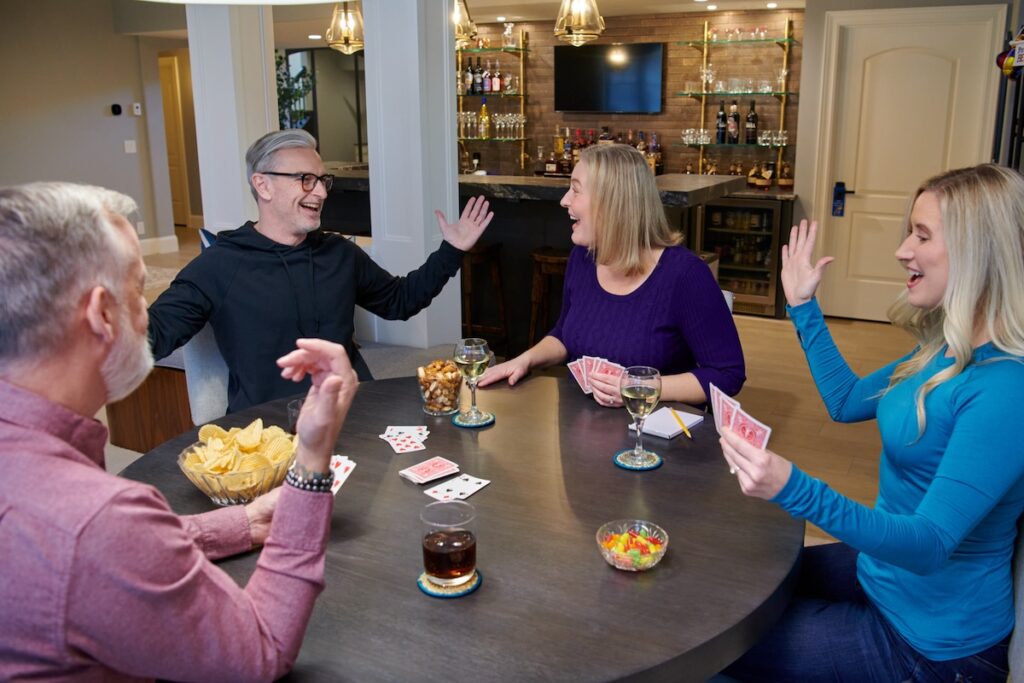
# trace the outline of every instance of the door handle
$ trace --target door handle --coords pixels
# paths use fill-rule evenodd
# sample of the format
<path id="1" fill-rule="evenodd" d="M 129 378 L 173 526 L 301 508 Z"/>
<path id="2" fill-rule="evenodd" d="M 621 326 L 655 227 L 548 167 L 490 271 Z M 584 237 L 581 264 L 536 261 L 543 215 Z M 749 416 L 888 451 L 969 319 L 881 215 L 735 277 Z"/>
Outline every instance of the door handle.
<path id="1" fill-rule="evenodd" d="M 847 189 L 845 183 L 841 181 L 837 181 L 834 186 L 832 208 L 832 215 L 836 217 L 840 217 L 844 216 L 846 195 L 851 194 L 855 194 L 854 190 Z"/>

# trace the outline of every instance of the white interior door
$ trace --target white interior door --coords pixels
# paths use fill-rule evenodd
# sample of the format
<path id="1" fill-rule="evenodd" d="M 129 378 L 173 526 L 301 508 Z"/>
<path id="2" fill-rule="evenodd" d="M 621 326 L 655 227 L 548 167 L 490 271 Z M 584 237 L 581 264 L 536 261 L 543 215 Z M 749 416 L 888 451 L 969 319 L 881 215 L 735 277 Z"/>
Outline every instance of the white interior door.
<path id="1" fill-rule="evenodd" d="M 162 98 L 172 205 L 174 225 L 187 226 L 189 222 L 190 208 L 186 157 L 180 98 L 180 88 L 178 62 L 175 56 L 162 56 L 158 59 Z"/>
<path id="2" fill-rule="evenodd" d="M 818 164 L 815 215 L 823 224 L 822 253 L 836 256 L 825 277 L 820 296 L 823 309 L 828 315 L 885 321 L 887 309 L 905 285 L 906 275 L 892 255 L 902 237 L 904 216 L 913 193 L 923 180 L 945 170 L 985 162 L 990 154 L 999 77 L 991 59 L 1000 49 L 1006 6 L 980 6 L 834 12 L 827 15 L 820 149 L 825 151 Z M 845 182 L 848 191 L 844 217 L 831 216 L 832 189 L 836 181 Z"/>

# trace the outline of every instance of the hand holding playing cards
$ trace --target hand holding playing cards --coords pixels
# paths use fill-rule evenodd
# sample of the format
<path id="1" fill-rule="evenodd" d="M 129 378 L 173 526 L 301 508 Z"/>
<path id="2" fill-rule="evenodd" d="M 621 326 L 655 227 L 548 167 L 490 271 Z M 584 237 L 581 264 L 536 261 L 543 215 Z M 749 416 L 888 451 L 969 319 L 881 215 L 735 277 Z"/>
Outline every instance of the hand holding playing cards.
<path id="1" fill-rule="evenodd" d="M 621 372 L 617 374 L 612 374 L 601 372 L 592 372 L 588 377 L 593 396 L 596 402 L 600 405 L 610 407 L 622 407 L 623 404 L 620 390 L 620 380 Z"/>
<path id="2" fill-rule="evenodd" d="M 794 307 L 807 302 L 813 297 L 820 283 L 827 265 L 833 261 L 834 257 L 822 257 L 813 266 L 811 261 L 814 251 L 818 225 L 816 221 L 809 224 L 806 220 L 802 220 L 799 225 L 792 227 L 788 245 L 782 245 L 782 262 L 781 279 L 788 304 Z"/>
<path id="3" fill-rule="evenodd" d="M 775 497 L 787 483 L 792 471 L 792 463 L 770 450 L 758 448 L 749 443 L 736 432 L 727 427 L 723 427 L 720 441 L 724 456 L 731 470 L 735 470 L 743 494 L 769 500 Z"/>
<path id="4" fill-rule="evenodd" d="M 530 363 L 524 354 L 512 359 L 488 368 L 478 381 L 477 386 L 482 387 L 499 381 L 503 379 L 507 379 L 510 386 L 514 386 L 517 382 L 528 374 L 530 370 Z"/>
<path id="5" fill-rule="evenodd" d="M 299 440 L 296 456 L 296 467 L 304 467 L 310 471 L 327 473 L 336 440 L 358 386 L 358 380 L 342 345 L 317 339 L 297 339 L 297 349 L 277 360 L 283 378 L 298 382 L 309 375 L 312 381 L 296 425 Z"/>

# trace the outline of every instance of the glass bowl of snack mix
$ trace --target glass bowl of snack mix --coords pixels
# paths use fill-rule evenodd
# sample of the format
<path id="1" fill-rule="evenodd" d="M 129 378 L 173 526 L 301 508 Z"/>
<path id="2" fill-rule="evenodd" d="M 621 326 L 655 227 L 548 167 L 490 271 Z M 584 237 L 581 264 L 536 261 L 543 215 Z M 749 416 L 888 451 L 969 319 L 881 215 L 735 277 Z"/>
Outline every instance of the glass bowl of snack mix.
<path id="1" fill-rule="evenodd" d="M 423 410 L 427 415 L 436 416 L 447 416 L 456 413 L 459 409 L 459 398 L 462 382 L 462 377 L 454 363 L 450 360 L 443 360 L 439 359 L 417 369 L 417 378 L 424 403 Z"/>

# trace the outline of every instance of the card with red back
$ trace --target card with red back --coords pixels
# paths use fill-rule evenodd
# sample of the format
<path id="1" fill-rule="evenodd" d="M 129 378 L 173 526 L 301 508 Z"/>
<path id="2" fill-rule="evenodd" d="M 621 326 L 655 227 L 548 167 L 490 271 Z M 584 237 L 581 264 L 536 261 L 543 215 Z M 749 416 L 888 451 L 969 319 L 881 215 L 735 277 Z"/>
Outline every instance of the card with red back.
<path id="1" fill-rule="evenodd" d="M 612 362 L 606 359 L 599 359 L 595 366 L 593 371 L 600 374 L 606 374 L 619 379 L 626 369 L 622 365 Z"/>
<path id="2" fill-rule="evenodd" d="M 715 423 L 716 431 L 721 435 L 721 419 L 720 398 L 722 394 L 721 390 L 714 384 L 710 382 L 709 386 L 710 390 L 710 403 Z"/>
<path id="3" fill-rule="evenodd" d="M 720 423 L 721 427 L 727 427 L 733 430 L 734 424 L 735 414 L 741 410 L 740 403 L 722 393 L 719 400 L 720 414 Z"/>
<path id="4" fill-rule="evenodd" d="M 587 393 L 591 393 L 591 388 L 589 382 L 590 373 L 592 372 L 594 367 L 601 359 L 597 357 L 589 356 L 583 356 L 582 358 L 583 362 L 584 378 L 586 382 L 586 387 Z"/>
<path id="5" fill-rule="evenodd" d="M 582 359 L 577 359 L 566 365 L 583 392 L 587 394 L 591 393 L 582 369 Z"/>
<path id="6" fill-rule="evenodd" d="M 750 444 L 759 449 L 765 449 L 772 431 L 771 428 L 757 420 L 740 408 L 737 408 L 733 417 L 731 429 L 739 435 Z"/>
<path id="7" fill-rule="evenodd" d="M 436 456 L 427 460 L 400 471 L 399 475 L 419 483 L 424 483 L 459 471 L 458 464 L 439 456 Z"/>

